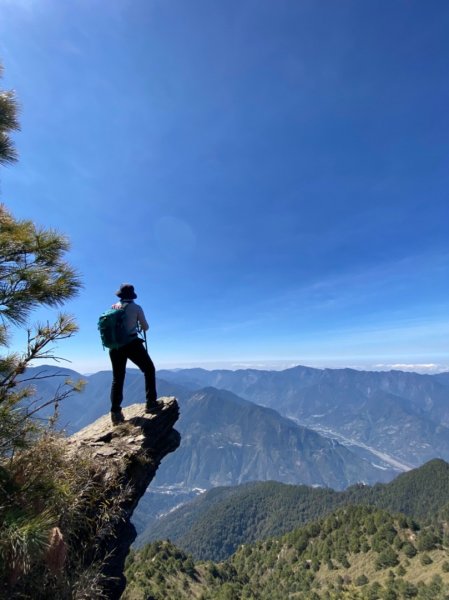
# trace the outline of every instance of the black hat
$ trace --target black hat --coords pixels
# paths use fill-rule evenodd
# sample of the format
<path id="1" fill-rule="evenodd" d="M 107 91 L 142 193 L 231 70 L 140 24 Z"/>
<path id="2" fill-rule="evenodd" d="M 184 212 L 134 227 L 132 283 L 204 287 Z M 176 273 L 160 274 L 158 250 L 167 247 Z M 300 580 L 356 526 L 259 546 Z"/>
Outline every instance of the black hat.
<path id="1" fill-rule="evenodd" d="M 116 296 L 123 300 L 132 300 L 137 298 L 137 294 L 136 296 L 134 289 L 134 286 L 130 284 L 122 284 L 119 289 L 116 293 Z"/>

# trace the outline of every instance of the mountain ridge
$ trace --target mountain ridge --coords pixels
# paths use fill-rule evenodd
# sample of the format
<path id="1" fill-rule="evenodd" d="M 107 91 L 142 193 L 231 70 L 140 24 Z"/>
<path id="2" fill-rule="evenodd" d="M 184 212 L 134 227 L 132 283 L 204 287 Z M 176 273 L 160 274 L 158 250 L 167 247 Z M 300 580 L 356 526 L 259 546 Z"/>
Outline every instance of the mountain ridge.
<path id="1" fill-rule="evenodd" d="M 353 486 L 343 491 L 338 491 L 283 484 L 279 482 L 255 482 L 235 487 L 215 488 L 157 521 L 137 538 L 136 546 L 160 539 L 169 539 L 200 560 L 223 560 L 237 549 L 239 545 L 283 534 L 307 522 L 320 517 L 342 506 L 358 504 L 369 505 L 425 521 L 429 515 L 436 515 L 449 504 L 449 464 L 439 459 L 435 459 L 418 468 L 399 475 L 392 482 L 370 486 Z"/>
<path id="2" fill-rule="evenodd" d="M 303 483 L 340 488 L 359 481 L 380 481 L 392 477 L 383 470 L 373 467 L 366 461 L 360 459 L 343 446 L 280 415 L 274 409 L 260 406 L 239 397 L 231 392 L 208 387 L 195 393 L 184 403 L 178 427 L 183 437 L 183 443 L 177 453 L 167 459 L 158 474 L 158 485 L 178 485 L 184 487 L 200 487 L 207 488 L 219 485 L 225 485 L 258 479 L 272 479 L 293 483 Z"/>
<path id="3" fill-rule="evenodd" d="M 161 370 L 160 375 L 171 381 L 210 385 L 232 391 L 242 397 L 261 405 L 274 408 L 284 416 L 296 418 L 301 424 L 321 432 L 331 429 L 357 446 L 368 446 L 388 454 L 399 461 L 415 467 L 435 457 L 449 460 L 449 391 L 445 374 L 435 375 L 425 375 L 400 371 L 359 371 L 352 369 L 316 369 L 298 366 L 282 371 L 268 371 L 251 369 L 235 371 L 223 370 L 210 371 L 195 369 L 193 374 L 188 370 L 180 370 L 175 373 Z"/>

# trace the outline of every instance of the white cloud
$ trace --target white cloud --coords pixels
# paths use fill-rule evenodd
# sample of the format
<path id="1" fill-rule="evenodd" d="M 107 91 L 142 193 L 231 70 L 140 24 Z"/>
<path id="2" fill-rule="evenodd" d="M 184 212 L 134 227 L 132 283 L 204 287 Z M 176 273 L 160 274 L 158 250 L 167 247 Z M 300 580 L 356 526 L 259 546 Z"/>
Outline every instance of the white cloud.
<path id="1" fill-rule="evenodd" d="M 449 365 L 438 364 L 434 363 L 396 363 L 386 364 L 383 363 L 379 364 L 373 365 L 372 369 L 379 370 L 398 370 L 422 373 L 436 373 L 445 371 L 449 370 Z"/>

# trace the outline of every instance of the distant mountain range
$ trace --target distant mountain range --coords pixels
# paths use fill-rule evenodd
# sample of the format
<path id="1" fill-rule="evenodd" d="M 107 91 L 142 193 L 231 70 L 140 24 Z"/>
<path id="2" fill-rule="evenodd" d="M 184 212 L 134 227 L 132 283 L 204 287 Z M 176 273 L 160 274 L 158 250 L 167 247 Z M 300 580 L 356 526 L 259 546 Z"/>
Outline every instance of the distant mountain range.
<path id="1" fill-rule="evenodd" d="M 389 480 L 395 475 L 393 470 L 374 466 L 368 461 L 359 457 L 337 441 L 325 437 L 282 416 L 274 410 L 243 399 L 230 392 L 210 387 L 196 391 L 189 390 L 189 385 L 158 380 L 159 394 L 176 395 L 180 400 L 182 411 L 178 424 L 182 437 L 181 447 L 163 462 L 158 471 L 156 485 L 183 490 L 197 488 L 207 489 L 219 485 L 234 485 L 247 481 L 272 479 L 289 483 L 303 483 L 340 489 L 359 481 L 369 483 Z M 59 408 L 61 425 L 68 424 L 68 432 L 81 428 L 108 411 L 111 373 L 101 372 L 87 378 L 85 389 L 62 402 Z M 65 378 L 75 379 L 83 377 L 70 370 L 58 370 L 58 377 L 52 377 L 53 369 L 46 367 L 35 371 L 29 370 L 26 377 L 37 375 L 35 382 L 39 397 L 52 397 Z M 129 370 L 125 390 L 126 404 L 143 400 L 143 378 L 138 371 Z"/>
<path id="2" fill-rule="evenodd" d="M 295 419 L 302 425 L 339 440 L 364 456 L 369 452 L 399 468 L 415 467 L 435 457 L 449 460 L 449 372 L 431 376 L 399 371 L 379 372 L 358 371 L 350 369 L 315 369 L 299 366 L 282 371 L 266 371 L 250 369 L 236 371 L 193 369 L 159 372 L 159 376 L 167 381 L 192 389 L 208 386 L 229 390 L 241 397 L 263 406 L 271 407 L 284 416 Z"/>
<path id="3" fill-rule="evenodd" d="M 361 481 L 370 483 L 392 479 L 393 472 L 374 467 L 369 461 L 360 458 L 342 445 L 279 415 L 275 410 L 259 406 L 243 399 L 230 392 L 213 388 L 206 388 L 196 392 L 184 403 L 178 424 L 182 439 L 180 448 L 166 459 L 160 467 L 157 476 L 157 484 L 182 488 L 207 488 L 258 480 L 274 480 L 290 483 L 298 483 L 342 489 L 353 483 Z"/>
<path id="4" fill-rule="evenodd" d="M 158 372 L 158 386 L 160 395 L 176 395 L 181 403 L 198 390 L 209 387 L 230 391 L 241 398 L 275 410 L 281 415 L 295 420 L 300 424 L 341 442 L 363 457 L 402 470 L 418 466 L 435 457 L 449 460 L 449 373 L 426 375 L 398 371 L 380 372 L 357 371 L 350 369 L 315 369 L 300 366 L 282 371 L 267 371 L 251 369 L 233 371 L 196 369 L 162 370 Z M 88 383 L 84 392 L 65 401 L 60 408 L 62 425 L 66 425 L 69 432 L 79 429 L 108 410 L 111 373 L 106 371 L 85 377 L 67 369 L 44 366 L 40 368 L 30 369 L 30 373 L 53 373 L 57 371 L 65 375 L 84 378 Z M 125 387 L 125 404 L 144 400 L 143 378 L 136 369 L 128 369 Z M 38 391 L 45 397 L 54 392 L 60 380 L 46 379 L 37 382 Z"/>
<path id="5" fill-rule="evenodd" d="M 348 369 L 326 370 L 296 367 L 284 371 L 183 369 L 158 371 L 158 395 L 176 395 L 181 405 L 181 418 L 178 424 L 182 437 L 181 447 L 163 462 L 151 489 L 142 500 L 135 515 L 140 529 L 144 528 L 150 519 L 191 498 L 194 493 L 216 486 L 233 485 L 256 480 L 269 480 L 342 489 L 356 482 L 390 481 L 397 473 L 420 465 L 433 458 L 449 459 L 449 372 L 431 376 L 397 371 L 383 372 L 365 372 Z M 52 397 L 67 378 L 86 380 L 85 390 L 64 400 L 58 407 L 60 425 L 69 433 L 79 430 L 110 410 L 111 371 L 103 371 L 86 377 L 63 367 L 44 366 L 26 370 L 25 378 L 35 377 L 36 399 L 43 401 Z M 125 386 L 125 405 L 144 401 L 144 381 L 139 370 L 128 369 Z M 53 409 L 49 407 L 42 414 L 50 415 Z"/>

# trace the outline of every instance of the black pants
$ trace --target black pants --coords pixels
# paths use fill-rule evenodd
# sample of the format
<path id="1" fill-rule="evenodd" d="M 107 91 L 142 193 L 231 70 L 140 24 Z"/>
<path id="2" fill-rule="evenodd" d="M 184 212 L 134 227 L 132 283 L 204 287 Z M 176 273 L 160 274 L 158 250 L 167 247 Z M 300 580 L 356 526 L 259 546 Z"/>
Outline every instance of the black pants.
<path id="1" fill-rule="evenodd" d="M 111 411 L 119 411 L 123 398 L 123 389 L 126 372 L 126 365 L 128 358 L 143 372 L 145 379 L 146 402 L 148 406 L 155 403 L 157 398 L 155 368 L 151 359 L 140 338 L 136 339 L 120 348 L 110 350 L 109 352 L 112 365 L 113 377 L 111 389 Z"/>

